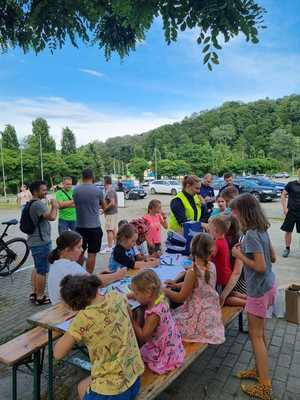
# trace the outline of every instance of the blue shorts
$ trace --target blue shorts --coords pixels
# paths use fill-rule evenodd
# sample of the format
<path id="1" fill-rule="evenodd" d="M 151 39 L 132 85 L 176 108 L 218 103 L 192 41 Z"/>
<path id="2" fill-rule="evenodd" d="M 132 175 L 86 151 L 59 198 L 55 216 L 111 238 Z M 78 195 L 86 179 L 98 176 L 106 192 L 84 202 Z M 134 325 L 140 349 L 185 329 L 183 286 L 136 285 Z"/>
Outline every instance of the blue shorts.
<path id="1" fill-rule="evenodd" d="M 45 244 L 31 247 L 31 252 L 33 257 L 35 269 L 38 274 L 43 275 L 47 274 L 49 271 L 49 264 L 48 257 L 50 252 L 52 248 L 52 246 L 51 242 Z"/>
<path id="2" fill-rule="evenodd" d="M 70 221 L 59 219 L 58 224 L 58 231 L 60 236 L 63 232 L 70 230 L 75 231 L 76 225 L 76 221 Z"/>
<path id="3" fill-rule="evenodd" d="M 133 385 L 128 389 L 124 392 L 117 395 L 105 395 L 96 393 L 92 391 L 87 392 L 84 397 L 83 400 L 134 400 L 138 393 L 140 388 L 140 378 L 137 378 L 137 379 Z"/>

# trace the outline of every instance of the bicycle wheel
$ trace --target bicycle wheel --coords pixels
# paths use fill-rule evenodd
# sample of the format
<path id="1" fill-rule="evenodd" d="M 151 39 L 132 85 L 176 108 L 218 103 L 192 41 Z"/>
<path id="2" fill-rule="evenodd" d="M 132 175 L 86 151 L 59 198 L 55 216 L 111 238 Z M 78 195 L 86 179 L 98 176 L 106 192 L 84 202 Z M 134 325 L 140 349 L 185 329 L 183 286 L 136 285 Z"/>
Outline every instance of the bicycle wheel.
<path id="1" fill-rule="evenodd" d="M 15 238 L 5 242 L 3 241 L 0 245 L 0 276 L 7 276 L 13 273 L 22 266 L 28 257 L 29 253 L 29 249 L 26 240 L 22 238 Z"/>

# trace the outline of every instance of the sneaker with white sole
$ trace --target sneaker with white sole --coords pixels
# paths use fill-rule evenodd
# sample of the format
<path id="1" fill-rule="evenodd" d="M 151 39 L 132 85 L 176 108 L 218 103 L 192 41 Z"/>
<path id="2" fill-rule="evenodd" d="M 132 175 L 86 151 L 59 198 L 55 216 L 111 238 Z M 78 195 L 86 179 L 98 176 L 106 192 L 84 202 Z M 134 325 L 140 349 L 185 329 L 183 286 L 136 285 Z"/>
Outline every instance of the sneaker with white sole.
<path id="1" fill-rule="evenodd" d="M 287 258 L 288 257 L 290 253 L 290 249 L 286 248 L 285 249 L 282 254 L 282 257 Z"/>
<path id="2" fill-rule="evenodd" d="M 110 254 L 112 252 L 112 248 L 107 247 L 101 251 L 100 250 L 100 254 Z"/>

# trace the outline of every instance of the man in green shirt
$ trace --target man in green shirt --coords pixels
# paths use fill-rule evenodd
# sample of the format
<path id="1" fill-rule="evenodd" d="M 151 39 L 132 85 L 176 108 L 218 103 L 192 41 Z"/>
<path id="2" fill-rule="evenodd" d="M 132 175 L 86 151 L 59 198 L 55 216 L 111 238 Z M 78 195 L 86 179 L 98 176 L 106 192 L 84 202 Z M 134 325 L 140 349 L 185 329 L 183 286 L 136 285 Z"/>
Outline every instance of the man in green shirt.
<path id="1" fill-rule="evenodd" d="M 75 230 L 76 220 L 76 212 L 73 199 L 72 178 L 70 177 L 65 177 L 63 180 L 63 185 L 62 189 L 58 190 L 56 193 L 56 199 L 59 205 L 59 213 L 58 230 L 60 236 L 64 231 L 69 230 Z"/>

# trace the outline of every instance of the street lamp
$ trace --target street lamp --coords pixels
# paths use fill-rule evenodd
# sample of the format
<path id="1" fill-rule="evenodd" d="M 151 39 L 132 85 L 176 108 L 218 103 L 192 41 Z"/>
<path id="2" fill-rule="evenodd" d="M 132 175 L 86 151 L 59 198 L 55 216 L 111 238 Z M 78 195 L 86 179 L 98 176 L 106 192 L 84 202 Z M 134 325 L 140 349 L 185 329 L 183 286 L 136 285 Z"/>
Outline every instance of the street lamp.
<path id="1" fill-rule="evenodd" d="M 44 180 L 43 165 L 43 158 L 42 145 L 41 134 L 39 134 L 39 139 L 40 155 L 40 163 L 41 173 L 41 177 L 42 181 Z"/>
<path id="2" fill-rule="evenodd" d="M 2 170 L 3 182 L 3 186 L 4 196 L 6 200 L 7 195 L 6 191 L 6 187 L 5 172 L 4 166 L 3 151 L 3 135 L 1 132 L 1 158 Z"/>

